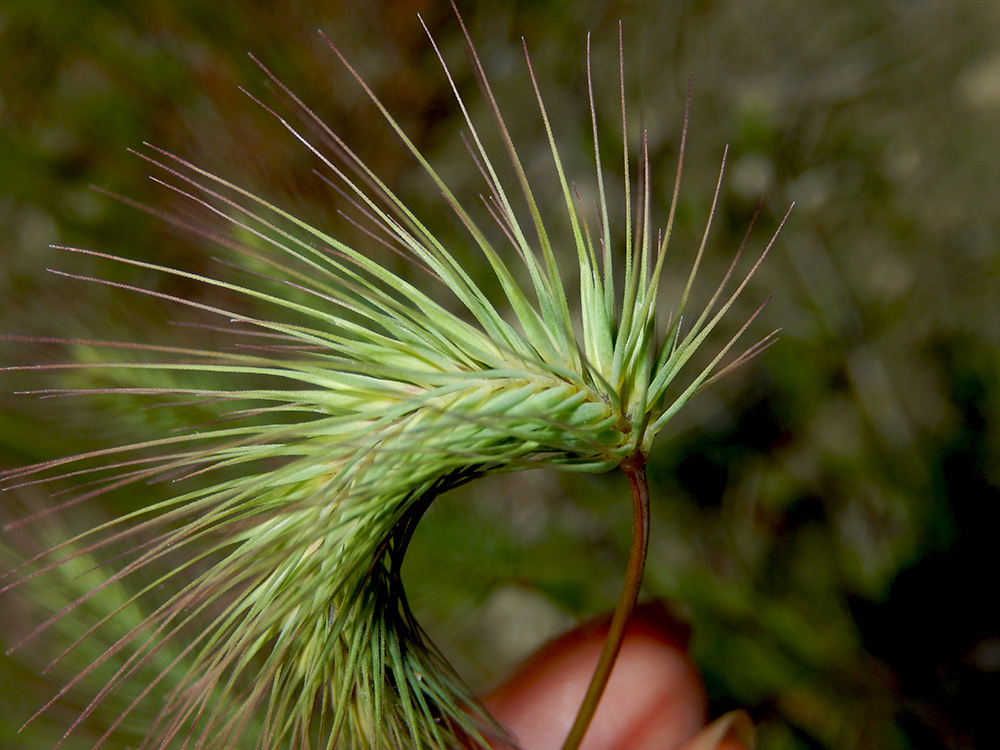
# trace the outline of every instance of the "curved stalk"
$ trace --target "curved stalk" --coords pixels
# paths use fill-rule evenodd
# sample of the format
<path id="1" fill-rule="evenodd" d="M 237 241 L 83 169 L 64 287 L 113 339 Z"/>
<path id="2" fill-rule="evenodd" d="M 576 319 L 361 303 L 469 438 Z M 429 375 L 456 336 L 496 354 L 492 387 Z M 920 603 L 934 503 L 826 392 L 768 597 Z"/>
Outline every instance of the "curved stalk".
<path id="1" fill-rule="evenodd" d="M 633 515 L 632 536 L 627 567 L 623 585 L 600 656 L 583 701 L 568 735 L 561 750 L 577 750 L 590 724 L 609 679 L 624 639 L 626 627 L 634 609 L 640 588 L 647 555 L 649 535 L 649 496 L 645 468 L 645 456 L 638 452 L 621 463 L 621 468 L 629 479 L 632 498 Z"/>

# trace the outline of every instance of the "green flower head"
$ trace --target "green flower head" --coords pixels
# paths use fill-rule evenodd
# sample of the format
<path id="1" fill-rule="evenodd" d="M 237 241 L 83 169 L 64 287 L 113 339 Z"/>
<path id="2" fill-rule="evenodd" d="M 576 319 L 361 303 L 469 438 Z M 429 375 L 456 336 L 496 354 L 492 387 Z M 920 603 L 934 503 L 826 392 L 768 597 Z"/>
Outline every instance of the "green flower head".
<path id="1" fill-rule="evenodd" d="M 256 195 L 171 153 L 149 145 L 142 156 L 161 171 L 163 185 L 229 225 L 226 233 L 188 226 L 231 251 L 246 273 L 220 278 L 84 250 L 78 252 L 156 272 L 222 292 L 199 300 L 167 298 L 225 322 L 238 337 L 252 336 L 257 345 L 227 351 L 92 341 L 106 359 L 65 367 L 101 368 L 120 384 L 100 391 L 224 405 L 221 420 L 138 443 L 53 461 L 7 473 L 8 484 L 81 476 L 91 483 L 69 503 L 162 479 L 174 480 L 177 494 L 56 546 L 37 561 L 50 574 L 68 561 L 139 538 L 108 579 L 50 620 L 49 628 L 85 602 L 132 579 L 138 581 L 99 623 L 109 629 L 131 611 L 142 609 L 80 678 L 122 657 L 71 729 L 139 674 L 151 674 L 122 712 L 122 721 L 162 694 L 142 747 L 267 748 L 425 748 L 498 746 L 507 741 L 419 630 L 400 585 L 400 564 L 410 536 L 428 504 L 443 491 L 485 475 L 542 466 L 592 472 L 623 468 L 632 479 L 640 519 L 645 500 L 642 467 L 658 431 L 695 393 L 769 343 L 770 336 L 722 365 L 736 337 L 694 370 L 686 365 L 733 304 L 753 272 L 733 279 L 736 261 L 705 307 L 693 313 L 685 309 L 708 237 L 694 251 L 686 285 L 667 316 L 657 306 L 682 169 L 678 165 L 671 207 L 661 230 L 654 230 L 649 162 L 644 140 L 633 163 L 624 103 L 624 64 L 620 57 L 623 184 L 614 189 L 606 184 L 592 87 L 595 210 L 584 206 L 565 171 L 527 51 L 528 75 L 550 148 L 555 190 L 531 185 L 471 41 L 468 50 L 504 149 L 498 154 L 487 148 L 440 51 L 434 46 L 466 124 L 470 153 L 485 182 L 484 210 L 462 204 L 337 49 L 330 44 L 429 178 L 442 203 L 463 225 L 469 245 L 451 250 L 355 152 L 264 68 L 293 111 L 279 122 L 315 156 L 319 173 L 349 197 L 371 242 L 390 246 L 432 279 L 424 287 L 375 262 L 362 244 L 349 244 Z M 462 264 L 471 247 L 486 260 L 501 294 L 487 294 Z M 618 615 L 623 623 L 638 586 L 646 530 L 640 522 L 629 587 Z M 90 280 L 161 298 L 163 292 L 96 279 Z M 238 310 L 203 300 L 241 298 Z M 599 698 L 603 678 L 595 678 L 591 703 Z"/>

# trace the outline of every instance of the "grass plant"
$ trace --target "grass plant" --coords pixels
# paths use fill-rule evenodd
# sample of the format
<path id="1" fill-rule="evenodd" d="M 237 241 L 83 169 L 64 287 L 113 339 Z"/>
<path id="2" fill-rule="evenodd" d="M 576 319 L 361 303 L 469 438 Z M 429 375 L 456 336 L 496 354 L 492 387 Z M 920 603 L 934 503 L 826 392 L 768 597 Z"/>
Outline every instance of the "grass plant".
<path id="1" fill-rule="evenodd" d="M 467 51 L 493 120 L 476 123 L 441 51 L 434 47 L 465 122 L 471 163 L 486 185 L 481 205 L 468 205 L 455 195 L 331 40 L 326 42 L 391 127 L 495 278 L 498 295 L 484 290 L 465 266 L 469 248 L 451 249 L 408 204 L 266 66 L 260 64 L 288 111 L 257 100 L 316 159 L 317 173 L 351 202 L 353 220 L 373 247 L 390 249 L 424 277 L 422 284 L 374 259 L 366 247 L 299 219 L 292 211 L 150 143 L 136 153 L 158 171 L 155 178 L 196 216 L 139 206 L 227 251 L 227 272 L 214 275 L 68 246 L 62 250 L 132 267 L 138 276 L 161 275 L 202 292 L 181 297 L 149 286 L 61 272 L 70 277 L 183 306 L 227 331 L 231 349 L 146 343 L 49 339 L 81 354 L 79 362 L 29 366 L 32 370 L 100 373 L 96 386 L 42 388 L 37 395 L 144 398 L 163 406 L 197 404 L 215 417 L 151 439 L 48 461 L 3 473 L 7 488 L 70 483 L 74 493 L 8 525 L 11 534 L 112 492 L 140 493 L 151 483 L 170 483 L 173 495 L 45 546 L 6 576 L 5 591 L 55 576 L 92 582 L 13 647 L 65 626 L 81 609 L 104 608 L 55 661 L 86 652 L 98 632 L 115 632 L 42 711 L 85 684 L 99 684 L 63 736 L 71 737 L 106 700 L 129 696 L 94 748 L 154 704 L 143 748 L 426 748 L 498 746 L 508 741 L 420 630 L 401 587 L 400 568 L 410 537 L 430 503 L 444 491 L 486 475 L 535 468 L 626 473 L 632 490 L 633 537 L 626 579 L 599 666 L 565 748 L 578 747 L 606 683 L 639 590 L 648 540 L 649 502 L 644 466 L 657 433 L 695 394 L 772 343 L 773 334 L 731 355 L 759 308 L 731 339 L 706 356 L 694 357 L 739 297 L 775 239 L 740 273 L 742 247 L 703 308 L 688 307 L 720 192 L 718 188 L 680 296 L 664 311 L 661 288 L 678 201 L 687 117 L 668 215 L 657 225 L 652 214 L 654 184 L 644 135 L 635 143 L 625 111 L 625 54 L 619 55 L 621 141 L 613 150 L 624 177 L 616 188 L 607 180 L 598 106 L 586 60 L 593 138 L 593 206 L 587 206 L 565 168 L 526 46 L 528 84 L 549 145 L 553 182 L 531 182 L 468 32 Z M 483 128 L 492 128 L 502 148 L 494 150 Z"/>

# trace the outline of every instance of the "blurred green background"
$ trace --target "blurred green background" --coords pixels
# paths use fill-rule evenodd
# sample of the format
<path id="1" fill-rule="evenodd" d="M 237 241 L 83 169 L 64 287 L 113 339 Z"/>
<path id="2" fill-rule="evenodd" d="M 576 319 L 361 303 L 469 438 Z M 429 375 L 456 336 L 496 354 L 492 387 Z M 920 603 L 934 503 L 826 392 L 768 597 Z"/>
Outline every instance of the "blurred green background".
<path id="1" fill-rule="evenodd" d="M 701 290 L 723 272 L 760 198 L 764 209 L 750 248 L 760 249 L 791 201 L 797 205 L 773 252 L 743 299 L 745 312 L 775 293 L 754 331 L 782 328 L 780 343 L 699 398 L 664 432 L 651 461 L 653 533 L 644 597 L 666 597 L 693 628 L 692 650 L 705 676 L 715 713 L 744 706 L 759 724 L 762 750 L 1000 747 L 994 712 L 1000 695 L 1000 620 L 996 614 L 1000 409 L 1000 4 L 990 0 L 616 2 L 612 0 L 498 0 L 460 5 L 530 172 L 556 186 L 520 49 L 525 36 L 572 179 L 586 187 L 592 179 L 584 61 L 586 33 L 593 32 L 594 73 L 609 168 L 616 164 L 618 19 L 623 22 L 631 125 L 649 131 L 659 226 L 665 221 L 688 83 L 692 85 L 691 128 L 667 309 L 703 227 L 723 148 L 730 144 L 729 166 Z M 447 56 L 480 124 L 489 119 L 464 54 L 459 28 L 445 0 L 264 2 L 260 0 L 0 0 L 0 332 L 26 335 L 175 341 L 177 309 L 44 272 L 47 267 L 134 283 L 140 271 L 48 248 L 70 244 L 208 273 L 221 253 L 91 189 L 94 185 L 170 210 L 178 203 L 146 178 L 151 168 L 126 150 L 149 140 L 289 205 L 311 222 L 352 233 L 336 213 L 346 205 L 311 173 L 316 162 L 238 88 L 278 101 L 246 53 L 250 50 L 280 76 L 449 239 L 466 242 L 444 206 L 315 31 L 321 27 L 345 52 L 458 194 L 475 203 L 484 187 L 462 144 L 460 115 L 415 14 L 420 11 Z M 480 481 L 439 500 L 421 526 L 408 559 L 408 590 L 429 631 L 474 687 L 487 686 L 544 638 L 614 604 L 628 546 L 629 504 L 622 479 L 537 473 Z M 8 372 L 0 380 L 0 470 L 165 430 L 167 416 L 74 400 L 43 401 L 11 392 L 61 383 L 58 374 Z M 20 736 L 15 729 L 66 677 L 37 675 L 45 641 L 0 660 L 0 746 L 42 748 L 72 719 L 72 695 Z M 51 585 L 51 602 L 8 595 L 0 611 L 0 637 L 12 645 L 71 595 Z M 15 340 L 0 343 L 0 363 L 15 365 L 66 358 L 50 346 Z M 88 747 L 103 730 L 99 713 L 65 747 Z M 38 499 L 25 490 L 3 495 L 8 517 Z M 197 293 L 150 273 L 138 280 L 168 294 Z M 110 499 L 118 511 L 141 499 Z"/>

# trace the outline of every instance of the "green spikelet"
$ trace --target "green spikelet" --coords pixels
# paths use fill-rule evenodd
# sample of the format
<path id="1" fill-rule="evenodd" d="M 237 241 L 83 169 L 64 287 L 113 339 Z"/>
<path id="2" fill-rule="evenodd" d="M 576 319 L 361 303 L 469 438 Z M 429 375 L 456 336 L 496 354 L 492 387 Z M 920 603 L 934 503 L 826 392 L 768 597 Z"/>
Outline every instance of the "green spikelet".
<path id="1" fill-rule="evenodd" d="M 353 151 L 265 69 L 292 104 L 299 122 L 274 115 L 317 158 L 320 171 L 350 196 L 376 236 L 422 265 L 463 311 L 453 314 L 431 294 L 371 260 L 367 254 L 214 174 L 150 145 L 141 156 L 162 171 L 164 185 L 230 224 L 227 236 L 193 228 L 228 248 L 252 273 L 227 280 L 78 249 L 65 249 L 165 274 L 223 292 L 215 299 L 245 298 L 255 315 L 204 302 L 167 298 L 228 322 L 237 336 L 251 332 L 266 345 L 235 351 L 80 341 L 102 352 L 101 372 L 118 385 L 93 391 L 223 404 L 231 420 L 6 473 L 7 485 L 72 477 L 93 482 L 68 505 L 113 490 L 140 492 L 147 481 L 174 480 L 178 494 L 66 541 L 33 562 L 50 573 L 70 557 L 96 555 L 130 538 L 141 539 L 108 580 L 141 580 L 117 612 L 146 611 L 107 648 L 106 658 L 122 656 L 125 666 L 111 674 L 71 730 L 138 674 L 153 674 L 122 711 L 121 720 L 164 693 L 143 748 L 411 748 L 482 747 L 503 737 L 423 635 L 406 604 L 398 570 L 412 531 L 432 499 L 452 487 L 485 475 L 542 466 L 597 472 L 642 464 L 659 429 L 695 392 L 769 343 L 770 336 L 720 370 L 733 339 L 702 368 L 679 379 L 685 365 L 745 287 L 726 276 L 706 308 L 690 316 L 684 309 L 706 242 L 696 252 L 686 288 L 665 326 L 657 324 L 657 295 L 674 212 L 659 237 L 652 229 L 648 157 L 643 149 L 635 195 L 625 151 L 624 226 L 612 227 L 592 101 L 598 215 L 589 225 L 566 176 L 533 72 L 530 76 L 549 142 L 558 187 L 556 204 L 541 200 L 529 182 L 470 41 L 469 47 L 517 183 L 504 186 L 441 56 L 441 64 L 467 122 L 471 149 L 487 183 L 486 205 L 512 247 L 496 247 L 356 73 L 357 80 L 427 174 L 497 278 L 503 298 L 493 301 L 477 286 L 460 261 Z M 567 294 L 562 276 L 567 263 L 576 263 L 576 294 Z M 87 278 L 160 298 L 161 292 Z M 558 213 L 569 234 L 549 235 Z M 514 204 L 527 206 L 528 226 L 518 218 Z M 77 601 L 78 607 L 101 594 L 97 588 Z M 44 627 L 51 627 L 73 611 L 69 606 Z M 179 385 L 156 385 L 165 372 Z M 623 143 L 628 143 L 622 84 Z"/>

